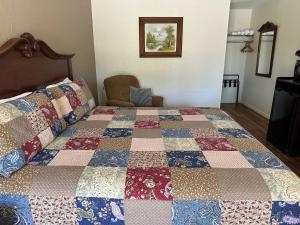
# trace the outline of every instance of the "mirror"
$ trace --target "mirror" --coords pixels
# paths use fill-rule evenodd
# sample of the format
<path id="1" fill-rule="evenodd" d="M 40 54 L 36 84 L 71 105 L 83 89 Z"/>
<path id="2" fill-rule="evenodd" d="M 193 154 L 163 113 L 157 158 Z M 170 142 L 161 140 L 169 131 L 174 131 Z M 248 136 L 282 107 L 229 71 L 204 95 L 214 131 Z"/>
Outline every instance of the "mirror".
<path id="1" fill-rule="evenodd" d="M 267 22 L 257 31 L 260 32 L 258 50 L 257 60 L 256 75 L 266 77 L 271 77 L 272 73 L 273 62 L 277 33 L 277 26 L 272 23 L 268 22 Z"/>

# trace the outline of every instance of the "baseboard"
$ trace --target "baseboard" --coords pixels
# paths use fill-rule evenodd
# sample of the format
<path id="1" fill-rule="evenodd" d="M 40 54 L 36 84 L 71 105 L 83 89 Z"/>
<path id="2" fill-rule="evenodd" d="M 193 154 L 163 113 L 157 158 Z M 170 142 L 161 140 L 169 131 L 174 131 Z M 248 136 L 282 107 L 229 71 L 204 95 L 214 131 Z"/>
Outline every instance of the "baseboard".
<path id="1" fill-rule="evenodd" d="M 270 115 L 265 113 L 258 109 L 254 106 L 250 104 L 247 104 L 249 103 L 242 101 L 244 102 L 240 103 L 251 109 L 254 111 L 267 119 L 270 119 Z"/>

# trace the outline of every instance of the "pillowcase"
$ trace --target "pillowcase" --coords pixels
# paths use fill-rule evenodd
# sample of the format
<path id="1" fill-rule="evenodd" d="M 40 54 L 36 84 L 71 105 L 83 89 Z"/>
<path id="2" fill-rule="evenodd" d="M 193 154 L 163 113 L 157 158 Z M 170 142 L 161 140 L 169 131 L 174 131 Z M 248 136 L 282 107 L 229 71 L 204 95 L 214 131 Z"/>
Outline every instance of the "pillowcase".
<path id="1" fill-rule="evenodd" d="M 62 84 L 55 87 L 47 89 L 52 93 L 54 97 L 57 101 L 59 108 L 68 126 L 69 125 L 73 124 L 83 117 L 84 115 L 95 107 L 95 103 L 94 98 L 85 81 L 81 78 L 76 78 L 73 82 L 66 84 Z"/>
<path id="2" fill-rule="evenodd" d="M 62 84 L 71 83 L 72 82 L 69 78 L 65 78 L 63 81 L 53 84 L 47 86 L 46 88 L 49 88 L 47 89 L 58 86 Z"/>
<path id="3" fill-rule="evenodd" d="M 3 176 L 8 177 L 13 173 L 24 166 L 28 162 L 40 151 L 53 141 L 62 131 L 66 126 L 58 107 L 56 101 L 51 93 L 45 89 L 41 89 L 25 97 L 4 103 L 0 105 L 0 172 Z"/>
<path id="4" fill-rule="evenodd" d="M 31 94 L 33 92 L 27 92 L 23 93 L 19 95 L 9 98 L 4 99 L 0 99 L 0 104 L 10 101 L 24 97 L 25 97 Z"/>
<path id="5" fill-rule="evenodd" d="M 151 88 L 138 88 L 130 86 L 130 102 L 134 104 L 134 105 L 139 107 L 142 106 L 152 106 L 152 97 Z"/>

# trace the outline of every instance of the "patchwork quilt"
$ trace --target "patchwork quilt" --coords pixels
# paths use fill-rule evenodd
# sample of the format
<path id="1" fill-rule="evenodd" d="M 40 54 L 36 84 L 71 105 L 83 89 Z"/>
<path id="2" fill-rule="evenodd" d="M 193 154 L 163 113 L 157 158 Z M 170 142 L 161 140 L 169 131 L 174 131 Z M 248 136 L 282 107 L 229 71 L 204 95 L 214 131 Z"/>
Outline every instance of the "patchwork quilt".
<path id="1" fill-rule="evenodd" d="M 133 108 L 97 107 L 68 128 L 42 151 L 37 154 L 28 164 L 9 178 L 0 177 L 0 224 L 75 224 L 118 225 L 122 224 L 145 225 L 173 225 L 270 224 L 274 225 L 285 224 L 300 224 L 300 179 L 292 172 L 272 153 L 225 113 L 218 109 L 200 108 Z"/>

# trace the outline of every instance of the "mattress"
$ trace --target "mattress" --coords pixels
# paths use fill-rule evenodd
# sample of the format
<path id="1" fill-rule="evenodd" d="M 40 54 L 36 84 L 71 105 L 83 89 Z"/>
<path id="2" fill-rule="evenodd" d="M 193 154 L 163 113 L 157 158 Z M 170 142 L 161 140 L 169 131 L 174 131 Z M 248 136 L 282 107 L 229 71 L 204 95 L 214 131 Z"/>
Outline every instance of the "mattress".
<path id="1" fill-rule="evenodd" d="M 288 167 L 229 116 L 219 109 L 201 108 L 133 108 L 97 107 L 81 120 L 68 128 L 45 149 L 33 158 L 29 164 L 8 178 L 0 178 L 0 224 L 84 224 L 111 224 L 166 225 L 171 224 L 184 225 L 253 224 L 300 224 L 300 180 Z"/>

